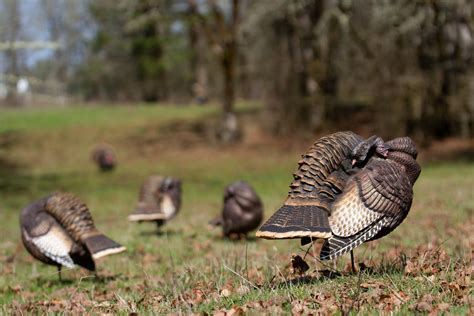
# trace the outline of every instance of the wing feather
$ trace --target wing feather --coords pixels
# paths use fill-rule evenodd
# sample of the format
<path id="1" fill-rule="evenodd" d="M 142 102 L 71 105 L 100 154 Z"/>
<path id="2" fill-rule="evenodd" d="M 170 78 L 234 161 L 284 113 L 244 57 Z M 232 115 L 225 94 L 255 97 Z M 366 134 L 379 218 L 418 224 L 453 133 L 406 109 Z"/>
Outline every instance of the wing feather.
<path id="1" fill-rule="evenodd" d="M 369 162 L 367 166 L 358 173 L 350 178 L 343 192 L 333 204 L 333 210 L 329 220 L 333 234 L 342 237 L 348 237 L 357 234 L 381 219 L 387 217 L 387 222 L 393 222 L 392 218 L 403 218 L 402 214 L 406 213 L 410 207 L 413 194 L 411 185 L 405 173 L 394 163 L 386 160 L 378 159 L 374 159 Z"/>
<path id="2" fill-rule="evenodd" d="M 64 230 L 57 226 L 53 226 L 47 233 L 39 236 L 34 237 L 29 235 L 26 231 L 24 232 L 27 239 L 29 239 L 40 251 L 44 255 L 55 262 L 66 267 L 71 268 L 75 266 L 74 262 L 70 255 L 70 253 L 73 242 L 72 240 Z"/>

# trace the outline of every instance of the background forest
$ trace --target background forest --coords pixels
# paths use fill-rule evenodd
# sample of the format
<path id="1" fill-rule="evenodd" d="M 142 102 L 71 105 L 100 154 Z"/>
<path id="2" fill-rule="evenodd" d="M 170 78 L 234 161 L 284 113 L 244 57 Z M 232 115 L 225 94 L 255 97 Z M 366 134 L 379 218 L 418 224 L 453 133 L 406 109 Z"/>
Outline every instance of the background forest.
<path id="1" fill-rule="evenodd" d="M 309 132 L 331 130 L 335 127 L 366 126 L 368 132 L 388 136 L 408 134 L 426 143 L 432 139 L 450 136 L 473 137 L 474 99 L 473 59 L 474 45 L 474 5 L 470 0 L 364 1 L 338 0 L 311 1 L 307 0 L 208 0 L 122 0 L 118 1 L 2 0 L 0 4 L 0 96 L 2 104 L 9 106 L 36 104 L 91 102 L 164 102 L 189 105 L 190 101 L 204 104 L 209 100 L 221 100 L 224 124 L 230 132 L 223 131 L 222 138 L 237 138 L 231 126 L 236 121 L 232 116 L 235 98 L 263 100 L 265 107 L 265 126 L 273 133 L 290 133 L 299 130 Z"/>

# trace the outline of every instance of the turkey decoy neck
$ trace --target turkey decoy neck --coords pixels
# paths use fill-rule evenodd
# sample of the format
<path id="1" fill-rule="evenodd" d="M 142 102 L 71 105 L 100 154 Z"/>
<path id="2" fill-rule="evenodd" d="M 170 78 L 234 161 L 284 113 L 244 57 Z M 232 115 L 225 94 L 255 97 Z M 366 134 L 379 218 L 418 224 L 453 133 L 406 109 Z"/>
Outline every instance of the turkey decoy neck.
<path id="1" fill-rule="evenodd" d="M 392 151 L 394 152 L 389 152 L 388 159 L 393 161 L 403 166 L 411 184 L 413 185 L 417 179 L 421 171 L 421 167 L 419 165 L 413 157 L 405 153 L 396 151 Z"/>
<path id="2" fill-rule="evenodd" d="M 162 183 L 158 191 L 159 199 L 163 198 L 164 194 L 168 194 L 170 197 L 174 202 L 176 207 L 179 208 L 181 203 L 181 182 L 179 179 L 168 177 L 166 177 L 162 182 Z"/>
<path id="3" fill-rule="evenodd" d="M 388 145 L 392 151 L 395 151 L 402 152 L 409 155 L 414 159 L 418 158 L 417 157 L 418 152 L 417 151 L 416 146 L 412 140 L 408 137 L 400 137 L 394 139 L 387 142 L 386 143 L 387 147 Z"/>
<path id="4" fill-rule="evenodd" d="M 412 186 L 417 179 L 421 171 L 421 168 L 417 162 L 416 159 L 418 153 L 415 145 L 412 140 L 408 137 L 400 137 L 402 138 L 397 138 L 386 143 L 390 150 L 387 159 L 391 160 L 403 166 Z"/>
<path id="5" fill-rule="evenodd" d="M 380 157 L 385 158 L 387 157 L 390 148 L 379 136 L 374 135 L 365 140 L 358 144 L 353 150 L 351 154 L 352 158 L 352 166 L 362 166 L 375 154 Z"/>

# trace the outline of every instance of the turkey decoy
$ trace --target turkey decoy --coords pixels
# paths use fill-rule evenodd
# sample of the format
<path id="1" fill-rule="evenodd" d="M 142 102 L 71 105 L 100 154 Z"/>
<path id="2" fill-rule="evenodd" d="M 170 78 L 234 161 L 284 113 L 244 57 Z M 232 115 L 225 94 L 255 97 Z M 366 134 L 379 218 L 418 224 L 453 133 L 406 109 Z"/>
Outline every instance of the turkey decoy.
<path id="1" fill-rule="evenodd" d="M 139 197 L 139 201 L 135 211 L 127 217 L 131 221 L 155 221 L 159 227 L 177 215 L 180 209 L 181 203 L 181 181 L 178 179 L 170 177 L 164 177 L 156 175 L 147 178 L 140 188 Z"/>
<path id="2" fill-rule="evenodd" d="M 224 202 L 222 214 L 208 223 L 214 226 L 222 226 L 223 230 L 224 236 L 229 237 L 235 234 L 240 236 L 241 234 L 245 235 L 259 226 L 263 218 L 263 206 L 261 201 L 254 189 L 247 183 L 243 181 L 237 181 L 227 186 L 224 195 Z"/>
<path id="3" fill-rule="evenodd" d="M 115 153 L 113 149 L 110 145 L 104 144 L 100 144 L 95 147 L 92 153 L 92 160 L 96 163 L 100 170 L 104 172 L 113 170 L 116 167 L 117 161 Z"/>
<path id="4" fill-rule="evenodd" d="M 257 232 L 257 237 L 271 239 L 301 238 L 301 244 L 306 244 L 317 238 L 325 239 L 320 255 L 321 260 L 333 259 L 351 250 L 352 267 L 354 271 L 352 250 L 363 242 L 374 240 L 385 236 L 398 226 L 408 214 L 412 202 L 413 192 L 412 188 L 420 173 L 421 169 L 416 161 L 417 153 L 416 147 L 410 138 L 404 137 L 385 142 L 375 135 L 365 140 L 351 132 L 339 132 L 321 138 L 312 145 L 299 162 L 299 168 L 294 174 L 294 179 L 290 186 L 288 197 L 284 204 Z"/>
<path id="5" fill-rule="evenodd" d="M 124 247 L 104 235 L 96 229 L 90 212 L 86 205 L 77 197 L 69 193 L 56 192 L 37 201 L 32 203 L 22 210 L 20 217 L 21 235 L 23 243 L 29 253 L 38 260 L 44 263 L 57 266 L 60 280 L 61 279 L 61 266 L 71 268 L 78 265 L 91 271 L 95 271 L 95 260 L 108 255 L 125 251 Z"/>

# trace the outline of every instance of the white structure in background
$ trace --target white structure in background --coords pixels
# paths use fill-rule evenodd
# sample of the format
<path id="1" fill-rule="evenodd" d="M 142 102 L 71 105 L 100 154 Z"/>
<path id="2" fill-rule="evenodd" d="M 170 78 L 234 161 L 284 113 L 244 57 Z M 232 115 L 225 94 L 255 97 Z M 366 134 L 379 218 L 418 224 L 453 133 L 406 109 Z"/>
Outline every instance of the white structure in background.
<path id="1" fill-rule="evenodd" d="M 20 95 L 27 93 L 29 90 L 29 85 L 30 87 L 29 81 L 25 78 L 20 78 L 18 81 L 16 86 L 17 92 Z"/>

